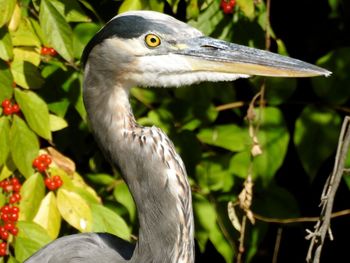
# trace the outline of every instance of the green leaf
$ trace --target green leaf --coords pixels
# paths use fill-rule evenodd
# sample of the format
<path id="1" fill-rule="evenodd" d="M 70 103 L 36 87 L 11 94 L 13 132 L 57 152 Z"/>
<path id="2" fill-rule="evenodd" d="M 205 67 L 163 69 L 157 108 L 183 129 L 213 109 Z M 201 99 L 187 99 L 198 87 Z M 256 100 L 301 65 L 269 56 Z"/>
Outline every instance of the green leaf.
<path id="1" fill-rule="evenodd" d="M 52 191 L 50 191 L 44 198 L 41 202 L 39 209 L 33 220 L 36 223 L 44 228 L 52 239 L 56 239 L 59 233 L 61 224 L 61 217 L 57 207 L 56 197 Z"/>
<path id="2" fill-rule="evenodd" d="M 42 177 L 40 173 L 35 173 L 26 180 L 23 185 L 21 189 L 21 196 L 20 209 L 19 220 L 25 221 L 29 221 L 33 219 L 38 210 L 40 206 L 41 201 L 44 197 L 45 193 L 45 187 L 44 182 Z"/>
<path id="3" fill-rule="evenodd" d="M 37 224 L 33 222 L 27 221 L 17 221 L 17 226 L 19 229 L 18 237 L 30 239 L 39 244 L 43 246 L 49 243 L 53 240 L 48 234 L 44 228 Z"/>
<path id="4" fill-rule="evenodd" d="M 323 57 L 318 60 L 317 64 L 322 67 L 327 69 L 333 72 L 332 76 L 328 78 L 320 77 L 312 79 L 313 89 L 318 96 L 328 103 L 333 104 L 339 105 L 344 103 L 349 100 L 350 96 L 350 91 L 349 87 L 350 83 L 350 46 L 345 48 L 340 48 L 330 52 Z"/>
<path id="5" fill-rule="evenodd" d="M 39 39 L 36 34 L 31 22 L 28 18 L 25 17 L 20 20 L 20 22 L 19 26 L 15 32 L 11 32 L 12 39 L 13 43 L 14 46 L 39 47 L 40 47 L 41 43 Z"/>
<path id="6" fill-rule="evenodd" d="M 61 130 L 67 127 L 68 127 L 68 125 L 67 121 L 63 118 L 60 117 L 56 115 L 50 114 L 49 117 L 50 132 L 51 131 L 53 132 Z"/>
<path id="7" fill-rule="evenodd" d="M 21 263 L 15 259 L 15 258 L 10 255 L 7 261 L 7 263 Z"/>
<path id="8" fill-rule="evenodd" d="M 243 12 L 243 14 L 251 20 L 255 18 L 255 11 L 254 0 L 237 0 L 237 4 L 242 12 Z"/>
<path id="9" fill-rule="evenodd" d="M 209 201 L 202 196 L 194 193 L 193 196 L 193 206 L 196 229 L 195 235 L 201 251 L 205 251 L 206 244 L 209 238 L 209 233 L 215 228 L 216 220 L 216 213 L 215 208 L 211 205 Z"/>
<path id="10" fill-rule="evenodd" d="M 220 8 L 219 9 L 220 2 L 218 1 L 212 1 L 209 5 L 204 11 L 200 13 L 197 20 L 190 20 L 189 23 L 192 27 L 193 26 L 202 32 L 206 35 L 210 35 L 217 29 L 219 24 L 221 23 L 224 18 L 224 14 Z"/>
<path id="11" fill-rule="evenodd" d="M 20 172 L 27 178 L 32 175 L 34 171 L 32 167 L 32 163 L 34 159 L 37 155 L 39 151 L 39 144 L 37 136 L 31 131 L 23 120 L 17 116 L 14 116 L 12 126 L 10 132 L 10 150 L 13 162 L 17 167 Z"/>
<path id="12" fill-rule="evenodd" d="M 226 192 L 231 189 L 234 183 L 234 177 L 229 168 L 229 159 L 227 155 L 220 156 L 208 157 L 204 159 L 197 165 L 196 170 L 195 176 L 198 183 L 202 191 L 205 192 L 206 190 L 217 191 L 222 191 Z"/>
<path id="13" fill-rule="evenodd" d="M 3 60 L 8 61 L 12 60 L 13 56 L 13 47 L 11 37 L 6 27 L 2 27 L 1 29 L 0 27 L 0 58 Z"/>
<path id="14" fill-rule="evenodd" d="M 39 19 L 40 23 L 43 33 L 48 45 L 54 47 L 57 52 L 67 61 L 73 61 L 73 52 L 72 37 L 73 33 L 68 23 L 64 18 L 51 3 L 49 0 L 42 0 L 40 7 Z"/>
<path id="15" fill-rule="evenodd" d="M 86 201 L 77 193 L 60 188 L 57 193 L 57 203 L 59 211 L 62 217 L 72 226 L 82 232 L 90 232 L 92 229 L 92 213 L 90 208 Z"/>
<path id="16" fill-rule="evenodd" d="M 73 39 L 74 57 L 80 59 L 80 58 L 85 47 L 89 41 L 98 31 L 101 27 L 101 26 L 94 23 L 81 23 L 83 24 L 79 24 L 74 28 L 73 33 Z"/>
<path id="17" fill-rule="evenodd" d="M 125 207 L 128 211 L 131 221 L 135 221 L 134 220 L 136 216 L 136 208 L 135 203 L 131 194 L 126 184 L 124 182 L 122 183 L 117 185 L 114 189 L 113 194 L 116 200 Z"/>
<path id="18" fill-rule="evenodd" d="M 25 89 L 35 89 L 39 88 L 43 85 L 44 81 L 37 67 L 31 63 L 27 61 L 24 61 L 19 59 L 15 59 L 11 64 L 11 70 L 15 83 Z"/>
<path id="19" fill-rule="evenodd" d="M 322 164 L 336 149 L 341 123 L 341 119 L 338 113 L 330 109 L 318 108 L 311 106 L 307 106 L 303 111 L 297 120 L 295 126 L 294 140 L 300 159 L 305 170 L 309 175 L 311 180 L 313 179 Z"/>
<path id="20" fill-rule="evenodd" d="M 14 48 L 13 53 L 14 51 L 14 54 L 15 60 L 20 61 L 25 61 L 30 63 L 34 65 L 35 66 L 39 66 L 40 62 L 41 62 L 41 58 L 39 53 L 37 53 L 33 47 L 21 47 L 17 48 Z"/>
<path id="21" fill-rule="evenodd" d="M 107 186 L 111 185 L 115 183 L 116 183 L 116 178 L 108 174 L 104 174 L 100 173 L 101 174 L 88 174 L 87 176 L 89 180 L 90 181 L 94 184 L 102 185 Z"/>
<path id="22" fill-rule="evenodd" d="M 238 126 L 233 124 L 229 124 L 225 125 L 219 125 L 212 128 L 203 129 L 199 131 L 198 136 L 199 140 L 210 145 L 218 146 L 231 151 L 241 151 L 245 148 L 248 141 L 248 136 L 247 132 L 242 129 Z"/>
<path id="23" fill-rule="evenodd" d="M 8 118 L 4 117 L 0 117 L 0 167 L 4 164 L 10 151 L 9 145 L 9 141 L 10 125 Z"/>
<path id="24" fill-rule="evenodd" d="M 118 13 L 122 13 L 131 10 L 141 10 L 143 7 L 142 2 L 144 1 L 140 0 L 125 0 L 121 5 L 118 11 Z"/>
<path id="25" fill-rule="evenodd" d="M 215 227 L 211 232 L 210 231 L 209 238 L 210 240 L 219 253 L 225 258 L 226 263 L 233 263 L 234 253 L 233 249 L 228 242 L 220 229 L 216 224 Z"/>
<path id="26" fill-rule="evenodd" d="M 16 0 L 0 0 L 0 15 L 1 13 L 0 20 L 0 27 L 2 27 L 7 23 L 9 22 L 12 16 L 16 4 Z"/>
<path id="27" fill-rule="evenodd" d="M 107 232 L 115 235 L 121 238 L 126 240 L 130 240 L 130 236 L 131 232 L 122 217 L 115 213 L 111 210 L 101 205 L 91 204 L 91 208 L 93 220 L 92 231 L 95 232 Z"/>
<path id="28" fill-rule="evenodd" d="M 89 17 L 85 14 L 76 0 L 51 0 L 50 2 L 63 17 L 65 17 L 66 21 L 69 22 L 86 22 L 90 21 Z"/>
<path id="29" fill-rule="evenodd" d="M 13 78 L 9 67 L 4 61 L 0 60 L 0 99 L 1 103 L 4 99 L 9 99 L 12 97 L 13 93 Z"/>
<path id="30" fill-rule="evenodd" d="M 22 237 L 18 237 L 16 238 L 15 247 L 15 251 L 16 259 L 22 262 L 28 258 L 42 247 L 39 243 L 32 240 L 32 239 Z"/>
<path id="31" fill-rule="evenodd" d="M 20 107 L 23 114 L 31 129 L 37 133 L 40 136 L 48 140 L 51 140 L 51 136 L 50 121 L 48 109 L 47 104 L 35 93 L 31 91 L 22 91 L 19 89 L 15 89 L 15 98 Z"/>

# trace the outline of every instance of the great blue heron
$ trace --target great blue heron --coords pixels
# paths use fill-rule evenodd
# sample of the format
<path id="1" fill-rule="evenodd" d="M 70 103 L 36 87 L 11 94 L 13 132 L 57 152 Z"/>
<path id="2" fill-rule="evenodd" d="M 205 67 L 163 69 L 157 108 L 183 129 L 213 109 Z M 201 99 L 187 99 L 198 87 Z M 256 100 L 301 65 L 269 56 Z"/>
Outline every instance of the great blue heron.
<path id="1" fill-rule="evenodd" d="M 83 53 L 83 62 L 85 66 L 83 90 L 84 101 L 94 135 L 102 149 L 111 162 L 119 167 L 137 205 L 139 224 L 139 236 L 135 246 L 115 236 L 104 233 L 89 233 L 77 234 L 60 238 L 49 244 L 28 259 L 26 263 L 61 262 L 83 262 L 100 263 L 104 262 L 167 263 L 187 263 L 194 262 L 194 228 L 190 189 L 184 165 L 168 137 L 158 127 L 143 127 L 136 123 L 129 101 L 129 89 L 134 86 L 169 87 L 187 85 L 204 81 L 229 81 L 252 75 L 298 77 L 306 77 L 323 75 L 328 76 L 331 72 L 304 62 L 257 49 L 250 48 L 203 36 L 201 32 L 184 23 L 164 14 L 150 11 L 133 11 L 116 16 L 103 27 L 88 44 Z"/>

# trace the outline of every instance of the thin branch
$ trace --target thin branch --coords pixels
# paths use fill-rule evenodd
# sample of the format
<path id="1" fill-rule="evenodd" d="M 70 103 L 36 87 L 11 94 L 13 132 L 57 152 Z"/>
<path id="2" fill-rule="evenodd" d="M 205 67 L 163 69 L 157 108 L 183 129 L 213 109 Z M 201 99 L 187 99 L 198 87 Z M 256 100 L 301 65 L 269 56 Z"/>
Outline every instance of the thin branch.
<path id="1" fill-rule="evenodd" d="M 314 231 L 307 230 L 308 236 L 307 234 L 306 239 L 311 239 L 309 249 L 306 258 L 307 262 L 319 263 L 322 249 L 327 232 L 331 240 L 333 237 L 331 232 L 330 223 L 335 195 L 338 188 L 340 182 L 344 173 L 346 157 L 349 150 L 350 142 L 350 117 L 346 116 L 344 120 L 339 138 L 337 151 L 334 165 L 333 172 L 327 180 L 325 184 L 321 198 L 321 213 L 319 219 L 314 227 Z"/>
<path id="2" fill-rule="evenodd" d="M 280 247 L 282 236 L 283 228 L 281 227 L 279 227 L 277 231 L 276 239 L 275 244 L 273 256 L 272 261 L 272 263 L 277 263 L 278 261 L 278 254 Z"/>
<path id="3" fill-rule="evenodd" d="M 267 217 L 254 213 L 254 216 L 257 220 L 268 223 L 287 224 L 299 223 L 308 222 L 317 222 L 319 219 L 319 217 L 307 217 L 291 218 L 287 218 L 283 219 L 279 218 L 271 218 Z M 350 215 L 350 209 L 345 209 L 331 214 L 331 218 L 335 218 L 345 216 Z"/>

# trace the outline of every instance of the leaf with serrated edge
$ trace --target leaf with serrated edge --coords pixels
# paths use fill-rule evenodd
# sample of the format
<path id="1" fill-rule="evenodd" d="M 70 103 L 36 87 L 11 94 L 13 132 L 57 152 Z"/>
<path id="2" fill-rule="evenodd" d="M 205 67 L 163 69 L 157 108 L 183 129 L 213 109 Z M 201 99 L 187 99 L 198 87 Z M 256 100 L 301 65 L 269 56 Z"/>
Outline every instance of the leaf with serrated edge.
<path id="1" fill-rule="evenodd" d="M 10 150 L 13 162 L 17 167 L 20 172 L 27 178 L 31 176 L 34 171 L 32 166 L 32 162 L 36 156 L 39 150 L 39 144 L 37 136 L 33 133 L 22 119 L 15 115 L 13 119 L 12 126 L 10 130 Z"/>
<path id="2" fill-rule="evenodd" d="M 39 209 L 33 220 L 33 222 L 34 222 L 46 229 L 48 233 L 52 239 L 56 239 L 59 233 L 61 222 L 61 217 L 57 207 L 56 197 L 52 191 L 50 191 L 44 198 L 41 202 Z"/>
<path id="3" fill-rule="evenodd" d="M 131 233 L 128 227 L 123 218 L 109 209 L 101 205 L 91 204 L 91 208 L 93 219 L 92 232 L 107 232 L 115 235 L 121 238 L 126 240 L 130 240 L 130 235 Z"/>
<path id="4" fill-rule="evenodd" d="M 69 61 L 73 61 L 73 51 L 72 38 L 73 34 L 71 29 L 69 25 L 64 18 L 48 0 L 42 0 L 40 7 L 39 19 L 43 34 L 46 40 L 47 44 L 53 47 L 65 60 Z"/>
<path id="5" fill-rule="evenodd" d="M 22 91 L 18 89 L 15 89 L 15 96 L 16 100 L 20 107 L 23 113 L 25 118 L 32 130 L 36 132 L 40 136 L 48 140 L 51 140 L 51 135 L 49 118 L 49 114 L 47 104 L 35 93 L 31 91 Z"/>
<path id="6" fill-rule="evenodd" d="M 41 175 L 37 173 L 29 177 L 23 184 L 20 192 L 21 194 L 20 211 L 19 216 L 19 220 L 26 220 L 28 221 L 33 219 L 38 210 L 40 206 L 41 201 L 44 197 L 45 193 L 45 187 L 43 179 Z"/>
<path id="7" fill-rule="evenodd" d="M 64 189 L 59 189 L 57 193 L 57 203 L 59 211 L 62 217 L 72 226 L 82 232 L 90 232 L 92 228 L 92 219 L 91 210 L 87 203 L 81 196 L 74 192 L 69 191 Z"/>

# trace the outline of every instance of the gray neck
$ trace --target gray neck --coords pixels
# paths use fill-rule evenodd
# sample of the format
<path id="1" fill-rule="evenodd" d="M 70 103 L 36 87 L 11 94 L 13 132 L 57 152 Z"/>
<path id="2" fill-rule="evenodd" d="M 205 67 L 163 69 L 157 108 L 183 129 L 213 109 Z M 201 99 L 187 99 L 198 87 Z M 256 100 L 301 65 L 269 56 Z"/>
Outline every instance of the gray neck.
<path id="1" fill-rule="evenodd" d="M 136 123 L 129 102 L 129 88 L 122 85 L 112 72 L 107 71 L 94 73 L 89 71 L 89 63 L 85 68 L 84 88 L 84 102 L 90 121 L 92 129 L 100 146 L 112 163 L 119 167 L 134 199 L 137 207 L 140 226 L 139 237 L 131 262 L 146 262 L 190 263 L 194 262 L 194 252 L 193 221 L 191 193 L 186 174 L 181 160 L 175 152 L 172 144 L 165 135 L 157 128 L 141 127 Z M 164 156 L 159 156 L 159 151 L 163 151 Z"/>

